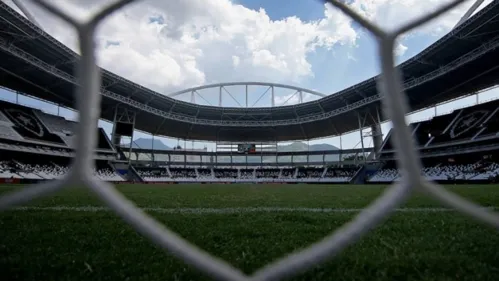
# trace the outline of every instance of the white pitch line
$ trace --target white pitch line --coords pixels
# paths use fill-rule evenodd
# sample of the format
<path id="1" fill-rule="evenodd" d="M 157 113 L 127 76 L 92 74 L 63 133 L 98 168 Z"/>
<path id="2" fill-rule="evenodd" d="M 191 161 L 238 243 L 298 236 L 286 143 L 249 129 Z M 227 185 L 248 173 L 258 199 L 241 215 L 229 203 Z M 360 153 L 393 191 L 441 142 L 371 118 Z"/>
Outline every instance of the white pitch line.
<path id="1" fill-rule="evenodd" d="M 226 208 L 160 208 L 148 207 L 139 209 L 150 212 L 178 214 L 226 214 L 249 213 L 271 213 L 286 212 L 319 213 L 355 213 L 364 210 L 360 208 L 325 208 L 283 207 L 248 207 Z M 16 207 L 9 210 L 14 211 L 29 211 L 80 212 L 108 212 L 112 210 L 106 207 L 92 206 L 82 206 L 78 207 L 72 206 L 36 207 L 32 206 L 27 206 L 25 207 Z M 444 208 L 439 208 L 424 207 L 420 208 L 397 208 L 395 212 L 420 213 L 449 212 L 455 211 L 454 209 Z M 499 209 L 498 207 L 484 207 L 485 210 L 494 210 Z"/>

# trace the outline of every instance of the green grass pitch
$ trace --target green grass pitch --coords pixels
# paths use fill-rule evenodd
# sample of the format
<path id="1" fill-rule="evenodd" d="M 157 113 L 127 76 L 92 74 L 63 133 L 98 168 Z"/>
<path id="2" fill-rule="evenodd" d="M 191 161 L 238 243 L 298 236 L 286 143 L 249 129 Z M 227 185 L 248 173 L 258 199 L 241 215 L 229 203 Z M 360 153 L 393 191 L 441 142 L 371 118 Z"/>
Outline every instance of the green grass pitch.
<path id="1" fill-rule="evenodd" d="M 152 216 L 200 247 L 226 260 L 246 273 L 250 273 L 289 252 L 303 248 L 333 231 L 353 218 L 357 209 L 364 208 L 385 189 L 380 186 L 248 185 L 119 185 L 119 190 Z M 82 188 L 71 188 L 17 209 L 0 213 L 0 280 L 62 281 L 67 280 L 212 280 L 153 245 L 103 206 L 92 194 Z M 442 209 L 439 203 L 421 194 L 415 194 L 402 208 L 375 230 L 332 260 L 292 279 L 308 281 L 317 280 L 481 280 L 486 281 L 499 280 L 499 232 L 491 227 L 476 222 L 456 212 Z M 483 186 L 454 186 L 449 189 L 484 206 L 499 209 L 499 186 Z M 0 195 L 20 188 L 12 186 L 0 186 Z"/>

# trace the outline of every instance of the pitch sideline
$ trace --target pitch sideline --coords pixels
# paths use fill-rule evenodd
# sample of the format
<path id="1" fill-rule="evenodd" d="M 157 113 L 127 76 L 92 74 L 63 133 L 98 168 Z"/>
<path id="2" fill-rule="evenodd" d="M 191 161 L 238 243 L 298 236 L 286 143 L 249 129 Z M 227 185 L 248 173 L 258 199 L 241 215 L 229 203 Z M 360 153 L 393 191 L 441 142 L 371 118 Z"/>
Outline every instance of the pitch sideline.
<path id="1" fill-rule="evenodd" d="M 365 209 L 361 208 L 316 208 L 294 207 L 247 207 L 225 208 L 171 208 L 149 207 L 139 208 L 143 211 L 149 212 L 177 214 L 226 214 L 249 213 L 270 213 L 289 212 L 322 213 L 356 213 Z M 110 208 L 97 206 L 61 206 L 45 207 L 26 206 L 22 207 L 16 207 L 9 210 L 12 211 L 42 211 L 65 212 L 108 212 L 112 211 Z M 395 210 L 396 212 L 417 213 L 454 212 L 456 209 L 444 208 L 420 207 L 422 208 L 399 208 Z M 486 210 L 497 210 L 499 207 L 482 207 Z"/>

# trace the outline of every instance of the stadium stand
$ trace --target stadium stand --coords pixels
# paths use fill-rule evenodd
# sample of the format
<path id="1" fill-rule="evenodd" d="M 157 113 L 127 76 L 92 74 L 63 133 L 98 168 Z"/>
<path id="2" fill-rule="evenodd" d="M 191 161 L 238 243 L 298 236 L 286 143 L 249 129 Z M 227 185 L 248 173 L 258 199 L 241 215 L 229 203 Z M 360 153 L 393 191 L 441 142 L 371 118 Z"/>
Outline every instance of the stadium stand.
<path id="1" fill-rule="evenodd" d="M 452 144 L 474 141 L 478 141 L 496 137 L 499 130 L 499 119 L 497 115 L 499 108 L 499 101 L 495 100 L 489 102 L 461 109 L 455 110 L 451 113 L 434 117 L 430 120 L 414 123 L 410 125 L 413 129 L 413 135 L 416 139 L 420 147 L 429 148 L 433 146 L 440 146 L 444 145 L 448 146 Z M 382 147 L 382 152 L 394 150 L 391 144 L 391 132 L 389 132 L 385 141 Z"/>
<path id="2" fill-rule="evenodd" d="M 21 105 L 0 101 L 0 139 L 20 141 L 36 143 L 41 143 L 48 145 L 72 148 L 74 140 L 73 138 L 76 122 L 68 120 L 62 117 L 49 114 L 36 109 L 32 109 Z M 98 144 L 99 150 L 106 151 L 114 151 L 103 129 L 99 128 L 98 137 L 99 135 Z"/>
<path id="3" fill-rule="evenodd" d="M 317 178 L 321 178 L 324 171 L 324 168 L 312 168 L 306 167 L 308 168 L 300 167 L 298 168 L 297 177 L 299 179 L 304 179 Z"/>
<path id="4" fill-rule="evenodd" d="M 64 141 L 58 136 L 49 132 L 40 120 L 39 120 L 31 109 L 18 105 L 1 102 L 0 107 L 4 115 L 8 118 L 11 123 L 11 128 L 15 130 L 23 139 L 28 140 L 41 141 L 41 142 L 57 144 L 61 145 L 65 145 Z"/>
<path id="5" fill-rule="evenodd" d="M 239 172 L 240 173 L 239 178 L 242 179 L 255 179 L 255 169 L 240 169 Z"/>
<path id="6" fill-rule="evenodd" d="M 15 178 L 22 178 L 21 176 L 15 173 L 14 172 L 13 168 L 11 167 L 8 161 L 0 161 L 0 178 L 8 179 Z"/>
<path id="7" fill-rule="evenodd" d="M 170 167 L 169 170 L 172 177 L 173 178 L 177 181 L 188 181 L 197 178 L 195 168 L 184 168 Z"/>
<path id="8" fill-rule="evenodd" d="M 477 159 L 475 153 L 475 157 L 470 157 L 470 159 L 463 157 L 458 160 L 461 163 L 456 163 L 454 159 L 432 159 L 432 163 L 423 167 L 420 173 L 429 180 L 440 182 L 465 182 L 488 181 L 494 181 L 495 178 L 499 176 L 499 164 L 496 162 Z M 387 183 L 397 181 L 401 176 L 398 170 L 392 166 L 396 164 L 392 162 L 369 178 L 367 182 L 374 183 Z"/>
<path id="9" fill-rule="evenodd" d="M 323 180 L 330 182 L 345 183 L 347 183 L 351 181 L 358 169 L 359 168 L 327 168 L 323 176 Z"/>
<path id="10" fill-rule="evenodd" d="M 207 168 L 197 168 L 198 176 L 199 179 L 206 179 L 210 180 L 214 178 L 212 170 Z"/>
<path id="11" fill-rule="evenodd" d="M 449 181 L 469 181 L 488 180 L 499 175 L 499 164 L 493 163 L 487 166 L 481 170 L 477 170 L 478 164 L 474 163 L 475 164 L 468 164 L 452 165 L 428 167 L 422 168 L 422 174 L 429 180 L 442 182 Z M 400 172 L 396 169 L 382 169 L 367 181 L 374 183 L 387 183 L 397 181 L 400 177 Z"/>
<path id="12" fill-rule="evenodd" d="M 499 129 L 498 119 L 499 101 L 495 100 L 485 103 L 456 110 L 448 114 L 438 116 L 426 121 L 414 123 L 410 125 L 413 129 L 413 134 L 417 140 L 423 156 L 428 155 L 423 162 L 424 166 L 421 172 L 428 179 L 441 182 L 461 182 L 494 181 L 499 176 L 498 169 L 497 152 L 499 148 L 497 140 Z M 381 159 L 388 159 L 384 167 L 369 178 L 366 182 L 375 183 L 383 183 L 397 181 L 400 177 L 399 171 L 394 167 L 391 140 L 392 132 L 389 132 L 381 151 Z M 436 157 L 439 155 L 444 157 Z"/>
<path id="13" fill-rule="evenodd" d="M 69 170 L 69 160 L 64 164 L 60 164 L 61 160 L 56 157 L 49 159 L 51 160 L 60 162 L 57 164 L 47 159 L 42 159 L 38 160 L 30 156 L 24 155 L 24 156 L 17 152 L 14 159 L 10 160 L 5 160 L 4 156 L 0 164 L 0 179 L 15 178 L 29 180 L 52 180 L 60 178 L 66 174 Z M 95 177 L 103 181 L 118 182 L 122 182 L 126 180 L 110 167 L 110 166 L 105 163 L 98 162 L 98 167 L 93 173 Z"/>
<path id="14" fill-rule="evenodd" d="M 189 167 L 150 168 L 146 167 L 136 168 L 140 176 L 147 182 L 173 182 L 177 181 L 200 182 L 319 182 L 324 181 L 332 183 L 349 183 L 359 167 L 351 168 L 334 168 L 314 167 L 288 168 L 290 167 L 278 168 L 259 167 L 251 168 L 209 168 L 203 167 L 199 168 Z M 170 176 L 168 170 L 172 176 Z"/>
<path id="15" fill-rule="evenodd" d="M 425 161 L 421 173 L 430 180 L 446 182 L 474 181 L 492 181 L 499 177 L 499 161 L 483 160 L 485 156 L 496 150 L 496 137 L 499 127 L 497 115 L 498 100 L 460 110 L 410 125 L 424 152 L 442 154 L 446 157 L 428 157 Z M 50 180 L 57 179 L 68 173 L 71 156 L 75 155 L 72 150 L 75 122 L 34 109 L 15 104 L 0 101 L 0 179 L 17 179 L 29 181 Z M 197 167 L 167 165 L 163 167 L 135 166 L 138 178 L 145 182 L 286 182 L 333 183 L 351 183 L 362 168 L 358 166 L 347 167 L 343 166 L 273 167 L 264 166 L 248 167 Z M 114 182 L 126 181 L 126 175 L 120 175 L 111 163 L 116 160 L 116 152 L 104 132 L 100 127 L 99 132 L 99 148 L 97 156 L 97 168 L 94 172 L 95 177 L 102 180 Z M 389 153 L 382 154 L 383 168 L 375 171 L 364 179 L 369 183 L 386 183 L 396 181 L 401 177 L 392 158 L 383 159 L 383 155 L 394 155 Z M 485 153 L 475 153 L 473 157 L 459 157 L 457 150 L 481 149 L 488 147 Z M 382 152 L 389 152 L 392 148 L 390 143 L 391 131 L 383 143 Z M 33 154 L 46 155 L 48 157 L 33 157 Z"/>
<path id="16" fill-rule="evenodd" d="M 168 172 L 169 171 L 165 168 L 136 168 L 138 175 L 146 182 L 165 182 L 172 181 L 172 178 Z"/>
<path id="17" fill-rule="evenodd" d="M 429 142 L 430 145 L 454 142 L 460 141 L 473 140 L 479 136 L 484 136 L 480 134 L 487 129 L 488 125 L 493 123 L 488 123 L 495 115 L 498 109 L 499 104 L 494 101 L 463 109 L 457 110 L 450 114 L 450 117 L 444 119 L 440 116 L 433 118 L 434 128 L 442 130 L 441 133 L 434 132 Z M 449 122 L 448 118 L 452 118 L 452 122 Z"/>
<path id="18" fill-rule="evenodd" d="M 281 169 L 275 168 L 269 168 L 261 167 L 257 167 L 255 170 L 255 178 L 258 179 L 275 179 L 279 178 L 280 170 Z"/>
<path id="19" fill-rule="evenodd" d="M 238 178 L 238 169 L 232 168 L 215 168 L 214 171 L 215 178 L 220 179 L 234 179 Z"/>
<path id="20" fill-rule="evenodd" d="M 279 178 L 288 179 L 294 178 L 296 173 L 296 168 L 292 168 L 288 167 L 289 168 L 283 168 L 281 171 L 281 176 L 280 174 Z"/>
<path id="21" fill-rule="evenodd" d="M 74 155 L 72 148 L 75 122 L 66 120 L 65 118 L 48 114 L 36 109 L 32 109 L 21 105 L 0 101 L 0 156 L 1 166 L 0 179 L 21 179 L 27 182 L 43 180 L 50 180 L 57 179 L 65 175 L 69 169 L 70 160 Z M 99 132 L 99 148 L 97 158 L 97 168 L 94 172 L 95 177 L 102 180 L 116 182 L 126 181 L 105 161 L 115 159 L 114 151 L 104 131 L 100 127 Z M 34 155 L 44 155 L 44 157 L 34 157 Z"/>

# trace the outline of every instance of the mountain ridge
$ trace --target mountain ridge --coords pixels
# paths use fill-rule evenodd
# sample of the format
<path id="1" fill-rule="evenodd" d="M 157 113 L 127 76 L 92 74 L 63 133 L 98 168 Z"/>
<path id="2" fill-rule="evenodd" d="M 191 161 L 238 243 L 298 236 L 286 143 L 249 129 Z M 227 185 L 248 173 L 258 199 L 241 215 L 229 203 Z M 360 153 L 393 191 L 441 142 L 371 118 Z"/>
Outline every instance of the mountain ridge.
<path id="1" fill-rule="evenodd" d="M 287 152 L 306 151 L 304 150 L 313 151 L 336 150 L 340 150 L 335 146 L 326 143 L 318 144 L 313 144 L 309 145 L 303 142 L 295 142 L 285 145 L 278 145 L 277 151 L 282 152 Z M 132 148 L 148 149 L 163 150 L 169 150 L 173 149 L 173 148 L 165 144 L 159 139 L 145 138 L 139 138 L 134 140 L 132 144 Z M 123 146 L 127 146 L 130 144 L 126 144 Z"/>
<path id="2" fill-rule="evenodd" d="M 285 145 L 278 145 L 277 150 L 279 152 L 315 151 L 340 150 L 337 147 L 326 143 L 309 145 L 303 142 L 295 142 Z M 135 148 L 161 150 L 171 150 L 173 149 L 158 139 L 146 138 L 140 138 L 135 140 L 134 141 L 132 147 Z M 272 163 L 276 161 L 276 156 L 265 156 L 259 157 L 258 152 L 254 155 L 245 155 L 243 154 L 232 157 L 232 163 L 246 163 L 246 159 L 248 163 Z M 340 155 L 336 154 L 329 154 L 327 155 L 308 155 L 308 162 L 338 161 Z M 307 160 L 307 155 L 299 155 L 292 158 L 290 154 L 285 156 L 279 156 L 277 161 L 282 162 L 306 162 Z M 218 156 L 218 161 L 227 163 L 231 161 L 229 156 Z"/>

